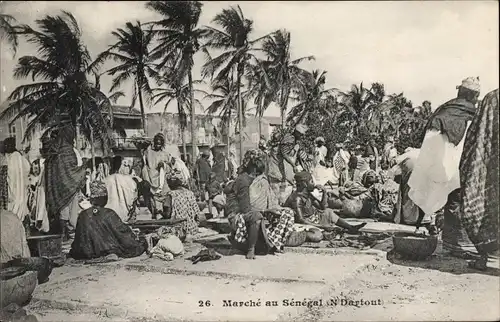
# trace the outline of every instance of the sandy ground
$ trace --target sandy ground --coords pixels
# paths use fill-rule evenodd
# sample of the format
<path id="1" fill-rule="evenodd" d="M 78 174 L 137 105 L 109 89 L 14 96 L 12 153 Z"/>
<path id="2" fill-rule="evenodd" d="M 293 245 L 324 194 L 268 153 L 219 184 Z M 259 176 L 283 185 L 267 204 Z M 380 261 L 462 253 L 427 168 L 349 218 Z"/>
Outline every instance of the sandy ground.
<path id="1" fill-rule="evenodd" d="M 386 251 L 392 248 L 390 239 L 373 250 L 293 248 L 281 255 L 259 257 L 253 261 L 245 260 L 243 256 L 227 249 L 218 249 L 224 256 L 219 260 L 194 265 L 186 259 L 203 248 L 198 242 L 186 249 L 185 257 L 169 262 L 143 257 L 96 265 L 71 264 L 55 269 L 49 282 L 36 288 L 33 300 L 27 308 L 28 312 L 37 314 L 41 321 L 178 321 L 182 320 L 209 321 L 219 320 L 236 321 L 273 321 L 396 320 L 500 320 L 500 286 L 498 261 L 491 261 L 489 271 L 480 273 L 469 269 L 465 260 L 449 257 L 439 248 L 429 261 L 415 262 L 387 258 Z M 255 306 L 244 307 L 228 305 L 229 300 Z M 286 306 L 285 300 L 304 306 Z"/>

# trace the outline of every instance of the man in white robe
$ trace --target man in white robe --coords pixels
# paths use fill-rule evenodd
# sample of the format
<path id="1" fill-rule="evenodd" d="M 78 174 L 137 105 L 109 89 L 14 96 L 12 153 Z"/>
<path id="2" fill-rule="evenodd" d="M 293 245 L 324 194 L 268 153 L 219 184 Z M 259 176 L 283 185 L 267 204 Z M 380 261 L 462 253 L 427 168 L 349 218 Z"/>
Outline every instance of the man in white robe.
<path id="1" fill-rule="evenodd" d="M 16 150 L 16 143 L 15 138 L 8 138 L 4 140 L 5 146 L 5 154 L 7 162 L 8 172 L 7 171 L 8 195 L 8 205 L 7 209 L 16 215 L 22 222 L 29 213 L 28 204 L 28 193 L 29 179 L 28 179 L 31 166 L 27 158 L 23 156 L 20 152 Z"/>
<path id="2" fill-rule="evenodd" d="M 463 148 L 466 131 L 475 113 L 475 106 L 480 90 L 479 79 L 470 77 L 463 81 L 461 85 L 457 86 L 458 92 L 457 98 L 451 100 L 439 107 L 430 118 L 427 127 L 426 132 L 415 167 L 409 179 L 408 184 L 410 188 L 409 197 L 421 209 L 417 225 L 418 229 L 425 214 L 432 215 L 444 207 L 445 217 L 445 226 L 448 217 L 449 226 L 459 227 L 459 222 L 453 218 L 457 217 L 460 204 L 460 191 L 459 164 Z M 443 233 L 443 241 L 447 234 Z"/>

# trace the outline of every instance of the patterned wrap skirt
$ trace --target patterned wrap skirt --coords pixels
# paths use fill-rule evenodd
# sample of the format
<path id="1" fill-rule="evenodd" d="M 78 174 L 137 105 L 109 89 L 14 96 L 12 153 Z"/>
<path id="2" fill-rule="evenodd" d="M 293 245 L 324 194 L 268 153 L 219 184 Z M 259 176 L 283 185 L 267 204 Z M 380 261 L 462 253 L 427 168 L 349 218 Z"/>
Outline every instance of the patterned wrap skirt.
<path id="1" fill-rule="evenodd" d="M 264 212 L 264 218 L 267 219 L 268 223 L 263 231 L 267 244 L 274 248 L 278 251 L 282 251 L 285 244 L 292 231 L 294 223 L 294 213 L 292 209 L 288 208 L 282 208 L 278 210 L 279 215 L 272 215 Z M 246 244 L 248 237 L 248 217 L 243 214 L 236 214 L 230 217 L 230 222 L 234 232 L 234 240 L 240 244 Z M 245 217 L 247 217 L 247 221 L 245 221 Z"/>

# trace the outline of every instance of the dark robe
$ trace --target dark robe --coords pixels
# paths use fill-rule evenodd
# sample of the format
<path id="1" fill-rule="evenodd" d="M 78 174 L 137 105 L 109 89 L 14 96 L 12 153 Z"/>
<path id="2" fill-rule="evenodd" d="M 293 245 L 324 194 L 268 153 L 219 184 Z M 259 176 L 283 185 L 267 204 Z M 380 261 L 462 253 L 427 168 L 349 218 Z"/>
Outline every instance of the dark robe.
<path id="1" fill-rule="evenodd" d="M 75 233 L 75 238 L 71 246 L 70 256 L 75 259 L 92 259 L 114 254 L 122 258 L 130 258 L 140 256 L 146 249 L 146 245 L 137 240 L 133 232 L 127 225 L 123 223 L 119 216 L 112 209 L 97 207 L 92 207 L 83 211 L 79 215 Z"/>
<path id="2" fill-rule="evenodd" d="M 74 138 L 71 133 L 66 133 L 63 131 L 59 135 L 59 142 L 52 147 L 49 155 L 45 162 L 45 190 L 48 209 L 50 214 L 58 214 L 71 200 L 80 189 L 84 187 L 85 183 L 85 165 L 79 167 L 77 157 L 74 152 L 72 142 Z"/>
<path id="3" fill-rule="evenodd" d="M 203 158 L 201 158 L 197 160 L 196 168 L 197 180 L 199 180 L 199 183 L 203 184 L 206 183 L 209 179 L 210 174 L 211 170 L 211 167 L 207 159 Z"/>
<path id="4" fill-rule="evenodd" d="M 473 103 L 461 98 L 456 98 L 449 101 L 437 108 L 430 118 L 426 126 L 426 132 L 429 130 L 436 130 L 440 132 L 448 138 L 449 142 L 453 143 L 456 147 L 464 137 L 467 127 L 467 122 L 472 121 L 476 110 Z"/>

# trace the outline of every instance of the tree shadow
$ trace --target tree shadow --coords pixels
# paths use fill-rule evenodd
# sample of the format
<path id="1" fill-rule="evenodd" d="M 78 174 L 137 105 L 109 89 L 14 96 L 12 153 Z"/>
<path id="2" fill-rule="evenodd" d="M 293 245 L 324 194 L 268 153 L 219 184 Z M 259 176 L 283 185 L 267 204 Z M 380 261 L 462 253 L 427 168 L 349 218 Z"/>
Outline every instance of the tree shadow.
<path id="1" fill-rule="evenodd" d="M 393 264 L 402 266 L 418 268 L 435 270 L 456 275 L 471 274 L 478 274 L 492 276 L 500 276 L 500 270 L 498 266 L 498 259 L 496 260 L 490 259 L 488 263 L 488 267 L 486 271 L 476 270 L 468 267 L 467 259 L 455 257 L 442 251 L 440 248 L 435 253 L 426 259 L 422 260 L 411 260 L 403 258 L 392 250 L 387 253 L 387 260 Z"/>

